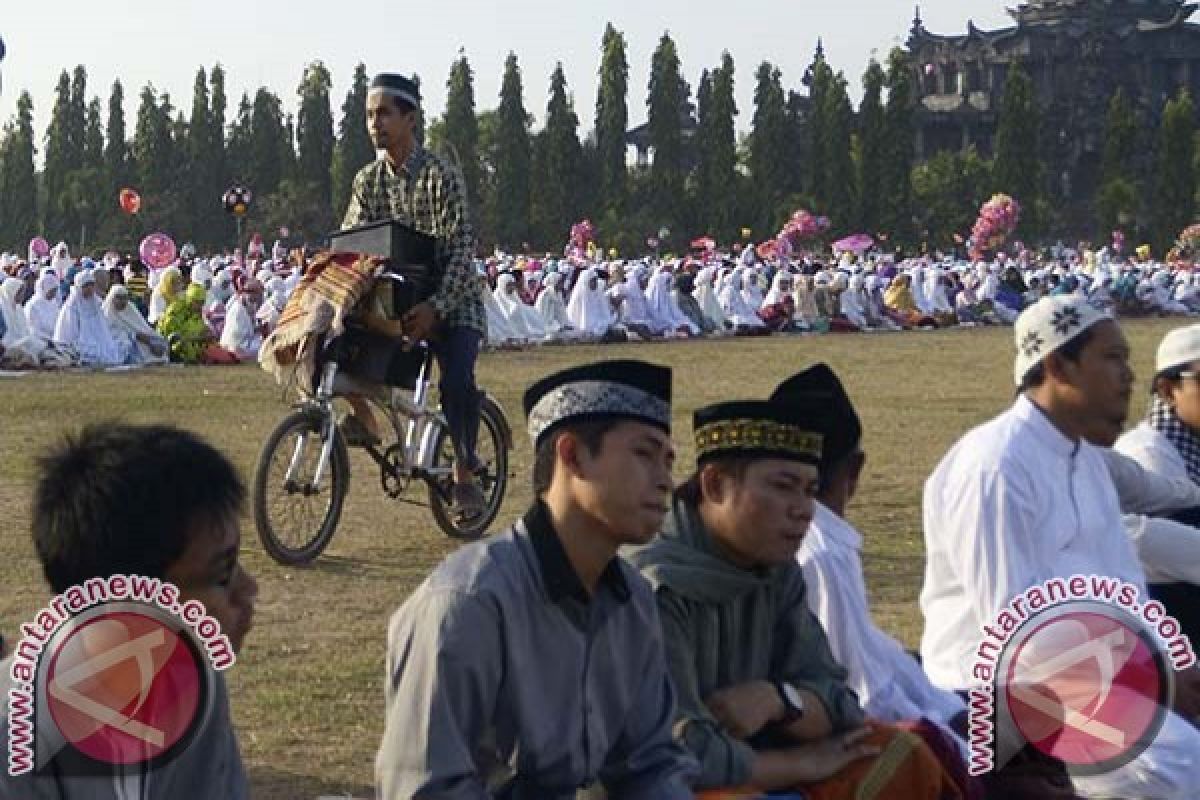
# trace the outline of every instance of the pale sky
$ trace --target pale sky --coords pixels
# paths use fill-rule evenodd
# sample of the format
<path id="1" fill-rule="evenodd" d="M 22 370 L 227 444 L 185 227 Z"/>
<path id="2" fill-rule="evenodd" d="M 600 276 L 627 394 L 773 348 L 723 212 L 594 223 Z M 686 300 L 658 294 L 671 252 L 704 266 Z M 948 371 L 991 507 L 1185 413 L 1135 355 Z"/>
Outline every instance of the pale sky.
<path id="1" fill-rule="evenodd" d="M 586 4 L 563 0 L 520 0 L 494 3 L 454 0 L 412 3 L 401 0 L 240 0 L 1 0 L 0 33 L 7 47 L 0 98 L 0 121 L 11 119 L 20 90 L 28 89 L 33 97 L 40 158 L 58 74 L 82 62 L 88 70 L 88 95 L 99 95 L 105 110 L 113 79 L 120 77 L 124 86 L 127 129 L 132 137 L 140 89 L 148 82 L 169 93 L 175 106 L 189 112 L 196 69 L 219 61 L 226 70 L 231 118 L 242 92 L 266 85 L 293 111 L 304 64 L 319 59 L 332 71 L 335 124 L 356 63 L 364 61 L 369 71 L 417 72 L 421 77 L 428 116 L 443 112 L 449 66 L 463 47 L 475 72 L 476 106 L 480 110 L 496 107 L 505 56 L 515 50 L 522 68 L 526 107 L 541 120 L 544 114 L 550 75 L 556 62 L 562 60 L 584 136 L 592 127 L 602 33 L 608 20 L 626 35 L 630 68 L 630 125 L 643 122 L 650 58 L 663 31 L 669 31 L 679 50 L 684 75 L 694 91 L 702 70 L 717 65 L 724 49 L 735 58 L 739 131 L 750 128 L 755 71 L 764 59 L 781 67 L 785 88 L 798 88 L 820 35 L 834 70 L 844 70 L 857 102 L 863 70 L 874 53 L 883 61 L 891 48 L 906 41 L 915 8 L 910 0 L 824 2 L 819 0 L 594 0 Z M 927 29 L 942 33 L 965 33 L 969 17 L 983 29 L 1011 24 L 1005 9 L 1016 0 L 927 0 L 920 5 Z"/>

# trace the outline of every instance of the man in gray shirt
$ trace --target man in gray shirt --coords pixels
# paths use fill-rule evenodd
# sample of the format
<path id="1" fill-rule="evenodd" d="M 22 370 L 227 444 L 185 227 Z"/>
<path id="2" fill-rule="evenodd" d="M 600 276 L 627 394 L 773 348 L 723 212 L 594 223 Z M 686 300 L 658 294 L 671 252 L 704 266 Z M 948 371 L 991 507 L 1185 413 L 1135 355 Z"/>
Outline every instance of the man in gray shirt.
<path id="1" fill-rule="evenodd" d="M 641 362 L 613 361 L 576 367 L 546 378 L 527 390 L 524 403 L 535 448 L 534 505 L 513 528 L 458 551 L 441 564 L 392 617 L 388 637 L 385 734 L 375 764 L 380 798 L 555 800 L 575 797 L 578 790 L 602 786 L 611 800 L 680 800 L 693 797 L 687 783 L 695 764 L 671 736 L 676 704 L 667 673 L 655 600 L 646 582 L 616 555 L 620 545 L 647 543 L 659 529 L 667 510 L 674 453 L 670 438 L 670 370 Z"/>

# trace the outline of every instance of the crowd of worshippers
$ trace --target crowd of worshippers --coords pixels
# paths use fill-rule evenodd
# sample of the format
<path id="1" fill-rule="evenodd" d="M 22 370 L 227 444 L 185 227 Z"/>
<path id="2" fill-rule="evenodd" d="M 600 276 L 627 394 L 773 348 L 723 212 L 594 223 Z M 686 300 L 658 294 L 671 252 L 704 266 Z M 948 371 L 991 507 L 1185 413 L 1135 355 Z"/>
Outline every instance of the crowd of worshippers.
<path id="1" fill-rule="evenodd" d="M 98 261 L 87 257 L 72 259 L 67 243 L 59 243 L 47 258 L 26 261 L 8 253 L 0 257 L 0 368 L 15 370 L 72 368 L 128 368 L 176 363 L 221 365 L 256 360 L 264 337 L 269 334 L 280 317 L 290 291 L 297 285 L 303 271 L 277 245 L 274 258 L 244 260 L 238 255 L 199 260 L 186 251 L 177 263 L 160 270 L 149 270 L 141 261 L 110 252 Z"/>
<path id="2" fill-rule="evenodd" d="M 900 261 L 879 254 L 845 255 L 824 262 L 811 257 L 762 260 L 749 246 L 740 255 L 711 253 L 696 258 L 607 261 L 499 256 L 475 262 L 486 312 L 488 348 L 498 349 L 571 342 L 618 342 L 713 336 L 910 330 L 1013 323 L 1021 311 L 1044 296 L 1072 296 L 1117 316 L 1188 315 L 1200 312 L 1200 274 L 1150 261 L 1119 260 L 1107 253 L 1056 249 L 1039 256 L 968 263 L 938 256 Z M 185 249 L 177 263 L 163 270 L 148 270 L 137 260 L 111 253 L 98 260 L 73 258 L 63 242 L 46 259 L 0 254 L 0 367 L 8 369 L 145 366 L 170 362 L 189 364 L 230 364 L 257 358 L 263 339 L 270 334 L 303 274 L 305 259 L 276 243 L 271 251 L 199 259 Z"/>
<path id="3" fill-rule="evenodd" d="M 1129 346 L 1116 319 L 1075 296 L 1039 299 L 1015 321 L 1014 402 L 1006 411 L 961 436 L 926 480 L 922 501 L 926 565 L 919 600 L 924 622 L 918 658 L 871 619 L 862 560 L 864 535 L 846 517 L 864 480 L 869 436 L 841 379 L 825 364 L 785 377 L 767 398 L 738 398 L 695 410 L 688 435 L 696 446 L 687 481 L 675 487 L 671 370 L 642 361 L 607 361 L 576 366 L 541 379 L 525 392 L 523 403 L 534 451 L 533 502 L 515 525 L 447 556 L 395 612 L 387 626 L 382 738 L 374 764 L 379 798 L 684 800 L 772 797 L 881 800 L 1134 798 L 1184 800 L 1200 797 L 1200 672 L 1194 665 L 1175 674 L 1158 733 L 1108 771 L 1073 767 L 1024 739 L 986 776 L 969 775 L 966 691 L 986 682 L 974 671 L 987 626 L 1019 595 L 1056 578 L 1091 574 L 1121 580 L 1160 600 L 1196 636 L 1200 549 L 1200 324 L 1171 331 L 1158 348 L 1146 417 L 1123 435 L 1134 387 Z M 227 459 L 189 434 L 171 429 L 106 426 L 87 429 L 45 459 L 33 502 L 35 547 L 54 592 L 94 576 L 135 572 L 178 580 L 185 595 L 200 598 L 241 646 L 258 590 L 238 564 L 238 514 L 245 491 Z M 249 796 L 223 683 L 218 675 L 214 720 L 178 757 L 153 770 L 81 779 L 65 768 L 37 777 L 0 777 L 0 796 L 73 798 Z M 1071 724 L 1072 698 L 1062 698 L 1045 724 Z M 993 719 L 1000 741 L 1020 735 Z"/>
<path id="4" fill-rule="evenodd" d="M 621 341 L 706 336 L 913 330 L 965 326 L 1012 324 L 1021 311 L 1044 296 L 1076 296 L 1097 308 L 1124 316 L 1192 314 L 1200 311 L 1200 275 L 1155 263 L 1116 260 L 1107 253 L 1057 249 L 1035 258 L 1026 253 L 1013 260 L 1002 255 L 991 261 L 970 263 L 940 256 L 899 261 L 887 256 L 842 254 L 837 259 L 763 259 L 749 246 L 740 255 L 712 253 L 690 259 L 619 261 L 589 261 L 578 258 L 544 260 L 498 256 L 483 262 L 488 285 L 488 340 L 493 347 L 576 341 Z"/>

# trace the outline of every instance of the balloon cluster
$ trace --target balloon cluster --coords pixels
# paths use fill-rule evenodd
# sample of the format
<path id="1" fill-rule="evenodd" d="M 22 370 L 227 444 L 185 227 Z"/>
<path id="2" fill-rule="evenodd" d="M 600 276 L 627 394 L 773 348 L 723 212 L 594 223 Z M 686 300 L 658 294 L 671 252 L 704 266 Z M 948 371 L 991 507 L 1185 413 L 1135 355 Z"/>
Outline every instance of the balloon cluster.
<path id="1" fill-rule="evenodd" d="M 979 216 L 974 226 L 971 239 L 971 255 L 973 259 L 982 260 L 987 252 L 994 252 L 1000 249 L 1015 230 L 1020 218 L 1020 206 L 1014 198 L 1004 194 L 996 194 L 981 207 Z"/>
<path id="2" fill-rule="evenodd" d="M 816 239 L 830 229 L 831 223 L 828 217 L 815 215 L 804 209 L 799 209 L 791 216 L 778 235 L 778 249 L 782 255 L 788 255 L 801 247 L 802 243 Z"/>
<path id="3" fill-rule="evenodd" d="M 569 247 L 576 255 L 580 255 L 587 250 L 589 245 L 595 242 L 596 228 L 590 220 L 584 219 L 571 227 L 569 235 Z"/>
<path id="4" fill-rule="evenodd" d="M 1112 234 L 1112 248 L 1114 253 L 1119 254 L 1125 250 L 1126 239 L 1124 232 L 1116 229 Z"/>
<path id="5" fill-rule="evenodd" d="M 1172 260 L 1184 261 L 1194 263 L 1200 259 L 1200 222 L 1189 226 L 1180 233 L 1173 252 L 1177 252 L 1177 258 Z"/>
<path id="6" fill-rule="evenodd" d="M 248 211 L 252 196 L 251 192 L 245 187 L 239 184 L 235 184 L 224 193 L 222 200 L 224 207 L 227 212 L 239 217 L 245 215 Z"/>
<path id="7" fill-rule="evenodd" d="M 778 240 L 772 239 L 758 244 L 756 247 L 756 252 L 759 258 L 764 261 L 769 261 L 774 259 L 778 254 Z"/>

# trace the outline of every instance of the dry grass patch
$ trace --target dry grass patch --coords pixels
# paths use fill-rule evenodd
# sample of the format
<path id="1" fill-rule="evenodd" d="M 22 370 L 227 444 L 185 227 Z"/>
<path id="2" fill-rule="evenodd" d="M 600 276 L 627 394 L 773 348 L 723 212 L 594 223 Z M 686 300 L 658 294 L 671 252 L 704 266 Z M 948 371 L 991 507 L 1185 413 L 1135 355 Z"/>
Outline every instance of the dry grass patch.
<path id="1" fill-rule="evenodd" d="M 520 394 L 534 379 L 556 369 L 593 359 L 637 357 L 675 367 L 675 420 L 681 479 L 692 457 L 690 412 L 710 402 L 766 396 L 783 377 L 818 361 L 828 362 L 842 377 L 864 420 L 868 466 L 850 517 L 865 534 L 867 581 L 876 618 L 911 647 L 919 637 L 921 619 L 916 602 L 923 575 L 920 496 L 924 479 L 957 436 L 1007 406 L 1012 399 L 1010 330 L 982 330 L 919 334 L 794 337 L 729 341 L 545 349 L 484 355 L 479 370 L 481 383 L 499 398 L 517 432 L 511 489 L 499 522 L 512 522 L 529 502 L 530 447 L 523 433 Z M 437 532 L 426 509 L 388 501 L 379 490 L 378 475 L 364 455 L 355 453 L 344 519 L 326 554 L 310 569 L 284 569 L 264 556 L 249 518 L 243 522 L 243 559 L 260 583 L 259 611 L 244 654 L 229 676 L 236 723 L 257 798 L 311 798 L 323 793 L 370 796 L 373 757 L 381 732 L 385 620 L 436 563 L 458 545 Z M 86 422 L 109 419 L 170 423 L 196 430 L 228 453 L 248 479 L 264 438 L 285 411 L 278 388 L 257 367 L 166 369 L 138 374 L 40 375 L 0 381 L 0 412 L 5 422 L 0 440 L 0 581 L 0 626 L 12 641 L 19 625 L 48 597 L 29 539 L 29 499 L 38 453 L 59 435 Z M 1126 325 L 1140 381 L 1148 383 L 1157 341 L 1180 322 L 1148 321 Z M 1144 410 L 1135 400 L 1134 419 Z"/>

